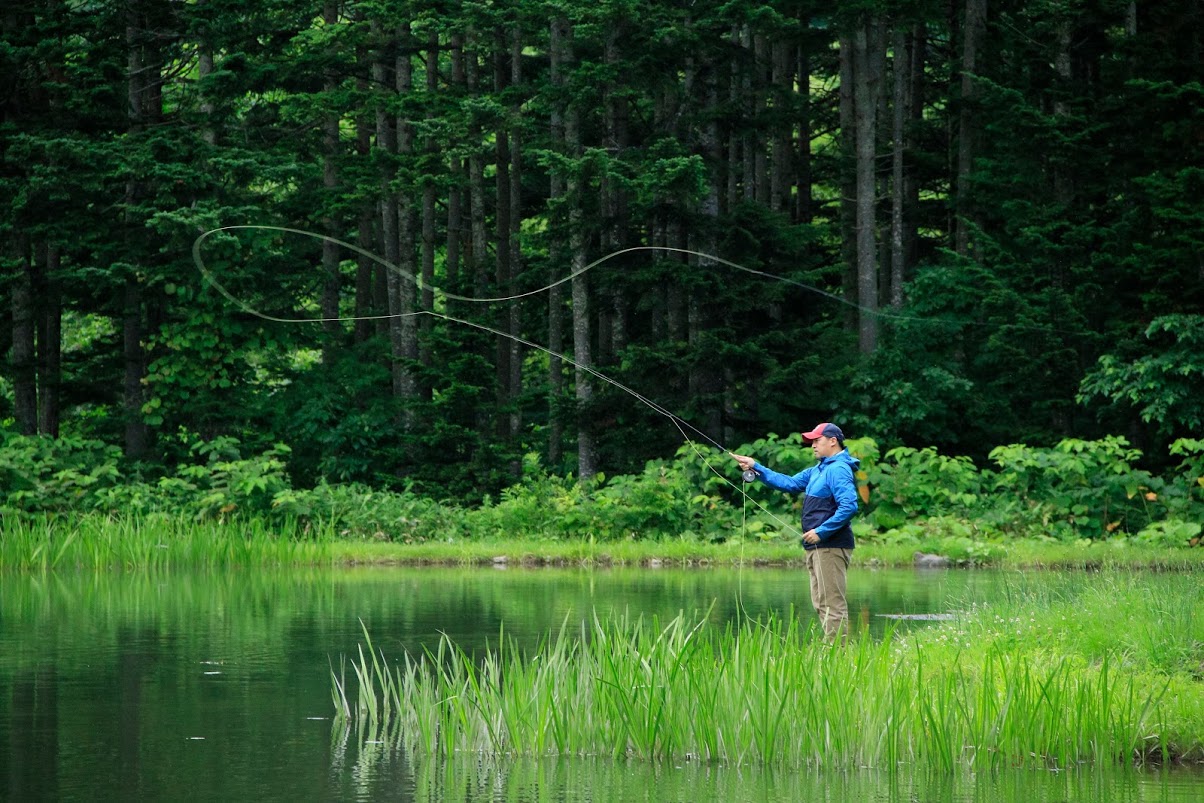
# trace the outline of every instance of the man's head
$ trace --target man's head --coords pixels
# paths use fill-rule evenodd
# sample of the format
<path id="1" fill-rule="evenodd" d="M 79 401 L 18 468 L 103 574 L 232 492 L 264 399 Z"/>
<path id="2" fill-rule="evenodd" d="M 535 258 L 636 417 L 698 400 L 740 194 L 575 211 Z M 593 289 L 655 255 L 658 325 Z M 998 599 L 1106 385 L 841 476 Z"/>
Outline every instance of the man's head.
<path id="1" fill-rule="evenodd" d="M 822 459 L 836 454 L 844 449 L 844 435 L 841 429 L 833 423 L 821 423 L 808 432 L 802 433 L 803 441 L 812 446 L 813 452 L 817 458 Z"/>

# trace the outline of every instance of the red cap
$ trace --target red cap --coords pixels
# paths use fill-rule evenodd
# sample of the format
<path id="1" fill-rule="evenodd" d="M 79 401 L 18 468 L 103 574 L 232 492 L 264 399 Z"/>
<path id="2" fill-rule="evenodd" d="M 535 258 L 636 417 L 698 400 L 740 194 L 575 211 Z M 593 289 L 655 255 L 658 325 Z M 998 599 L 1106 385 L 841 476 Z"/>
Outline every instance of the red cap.
<path id="1" fill-rule="evenodd" d="M 809 444 L 820 437 L 836 437 L 842 444 L 844 441 L 844 435 L 841 429 L 834 424 L 825 422 L 818 424 L 815 428 L 808 432 L 802 433 L 802 437 L 805 443 Z"/>

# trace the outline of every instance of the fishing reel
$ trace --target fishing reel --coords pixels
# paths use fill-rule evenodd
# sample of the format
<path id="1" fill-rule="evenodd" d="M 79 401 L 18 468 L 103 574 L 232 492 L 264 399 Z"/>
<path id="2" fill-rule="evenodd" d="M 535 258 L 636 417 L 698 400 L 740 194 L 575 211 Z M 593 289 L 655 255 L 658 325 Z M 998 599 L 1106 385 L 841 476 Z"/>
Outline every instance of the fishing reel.
<path id="1" fill-rule="evenodd" d="M 754 483 L 757 479 L 757 473 L 754 469 L 749 469 L 742 472 L 742 478 L 745 483 Z"/>

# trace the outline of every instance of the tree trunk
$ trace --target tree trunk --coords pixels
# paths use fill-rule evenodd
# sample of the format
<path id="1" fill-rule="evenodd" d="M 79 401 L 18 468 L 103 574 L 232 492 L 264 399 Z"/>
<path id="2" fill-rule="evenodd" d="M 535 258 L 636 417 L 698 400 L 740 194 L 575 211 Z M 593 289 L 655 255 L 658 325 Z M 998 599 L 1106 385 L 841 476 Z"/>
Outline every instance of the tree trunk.
<path id="1" fill-rule="evenodd" d="M 858 297 L 857 177 L 856 145 L 857 140 L 854 84 L 854 41 L 847 33 L 839 35 L 839 88 L 838 103 L 839 125 L 839 168 L 840 204 L 839 209 L 841 253 L 843 265 L 842 276 L 843 297 L 850 301 Z M 858 312 L 854 307 L 846 307 L 845 326 L 851 330 L 859 326 Z"/>
<path id="2" fill-rule="evenodd" d="M 428 311 L 434 310 L 436 242 L 437 185 L 428 177 L 423 181 L 421 265 L 421 284 L 420 309 Z M 433 101 L 439 91 L 439 49 L 438 34 L 432 31 L 428 37 L 425 64 L 427 100 Z M 430 367 L 432 360 L 430 342 L 430 334 L 434 319 L 425 315 L 420 317 L 419 350 L 419 361 L 425 367 Z M 424 146 L 431 165 L 436 163 L 435 155 L 440 151 L 440 145 L 435 136 L 429 136 Z M 428 123 L 436 117 L 433 105 L 427 114 Z M 425 398 L 430 397 L 430 389 L 424 387 L 421 395 Z"/>
<path id="3" fill-rule="evenodd" d="M 216 144 L 216 133 L 214 128 L 207 123 L 213 118 L 215 106 L 209 94 L 204 88 L 205 78 L 212 74 L 214 69 L 213 49 L 206 29 L 201 29 L 197 45 L 197 69 L 198 85 L 203 88 L 200 91 L 200 105 L 201 119 L 207 122 L 201 130 L 202 140 L 211 145 Z M 197 0 L 197 7 L 199 11 L 208 4 L 208 0 Z"/>
<path id="4" fill-rule="evenodd" d="M 510 168 L 511 146 L 509 135 L 509 121 L 503 116 L 494 132 L 495 188 L 496 199 L 495 220 L 496 251 L 495 258 L 495 280 L 498 297 L 509 294 L 512 279 L 511 266 L 511 185 Z M 499 414 L 497 424 L 499 436 L 508 436 L 511 417 L 511 405 L 516 403 L 517 390 L 510 387 L 510 337 L 495 335 L 496 404 Z M 499 98 L 507 87 L 510 75 L 506 60 L 509 50 L 503 30 L 495 30 L 492 58 L 494 77 L 493 90 Z M 517 306 L 516 300 L 494 308 L 499 318 L 495 323 L 497 329 L 504 331 L 508 328 L 509 310 Z"/>
<path id="5" fill-rule="evenodd" d="M 322 265 L 325 278 L 321 302 L 324 336 L 322 344 L 323 362 L 333 366 L 340 327 L 336 319 L 339 315 L 339 301 L 340 279 L 339 273 L 340 247 L 329 238 L 322 241 Z M 340 118 L 337 112 L 324 115 L 321 124 L 323 147 L 322 165 L 323 169 L 323 187 L 329 197 L 337 195 L 339 183 L 337 163 L 340 135 Z M 323 6 L 323 22 L 332 28 L 338 24 L 338 0 L 326 0 Z M 322 218 L 322 228 L 327 237 L 338 239 L 342 237 L 336 221 L 328 215 Z M 322 89 L 328 98 L 337 90 L 337 82 L 327 78 Z"/>
<path id="6" fill-rule="evenodd" d="M 759 154 L 755 124 L 758 119 L 753 84 L 753 76 L 756 71 L 756 62 L 753 46 L 752 32 L 748 25 L 742 25 L 740 31 L 740 43 L 744 61 L 740 74 L 740 101 L 744 122 L 741 140 L 742 158 L 741 172 L 742 176 L 743 200 L 754 201 L 758 198 L 759 178 L 757 168 Z"/>
<path id="7" fill-rule="evenodd" d="M 450 178 L 448 190 L 447 217 L 447 244 L 445 264 L 445 279 L 448 290 L 457 293 L 461 290 L 460 270 L 462 258 L 463 228 L 463 189 L 464 166 L 458 155 L 451 155 L 449 169 Z M 463 35 L 456 33 L 451 37 L 451 84 L 453 88 L 464 88 L 467 82 L 466 76 Z M 446 303 L 448 311 L 454 311 L 454 302 L 449 298 Z"/>
<path id="8" fill-rule="evenodd" d="M 627 303 L 625 282 L 613 281 L 606 292 L 606 304 L 598 321 L 598 363 L 612 363 L 626 344 L 627 332 Z M 601 251 L 605 254 L 621 250 L 627 243 L 627 208 L 626 193 L 622 184 L 607 173 L 600 178 L 600 192 L 602 207 Z M 605 129 L 604 147 L 611 159 L 622 160 L 628 144 L 628 100 L 616 92 L 611 81 L 604 87 Z M 605 47 L 605 60 L 608 65 L 620 65 L 620 47 L 628 32 L 626 24 L 619 22 L 607 35 Z"/>
<path id="9" fill-rule="evenodd" d="M 404 406 L 404 422 L 407 430 L 411 430 L 416 422 L 413 402 L 417 399 L 417 382 L 413 367 L 418 359 L 417 321 L 414 314 L 417 294 L 416 236 L 416 218 L 412 194 L 413 184 L 408 182 L 397 195 L 398 211 L 399 267 L 401 273 L 399 306 L 400 322 L 400 349 L 404 363 L 401 373 L 401 396 Z M 404 22 L 398 29 L 399 48 L 395 66 L 395 89 L 399 96 L 409 95 L 413 89 L 412 39 L 410 23 Z M 396 118 L 398 157 L 404 164 L 413 165 L 415 129 L 403 115 Z"/>
<path id="10" fill-rule="evenodd" d="M 12 286 L 12 329 L 13 341 L 11 354 L 14 394 L 14 412 L 19 432 L 24 435 L 35 435 L 38 429 L 37 373 L 36 368 L 36 333 L 33 285 L 33 267 L 27 236 L 20 234 L 13 238 L 17 269 L 17 274 Z"/>
<path id="11" fill-rule="evenodd" d="M 722 163 L 723 147 L 717 113 L 720 101 L 720 91 L 715 76 L 711 76 L 706 83 L 706 108 L 702 116 L 705 121 L 700 132 L 700 149 L 711 166 L 706 194 L 700 210 L 703 222 L 699 228 L 700 238 L 697 250 L 705 254 L 718 255 L 719 245 L 715 237 L 719 229 L 720 203 L 723 190 L 719 168 Z M 739 384 L 731 370 L 725 368 L 722 377 L 721 401 L 717 399 L 715 403 L 715 419 L 708 422 L 708 434 L 716 440 L 726 443 L 733 439 L 733 434 L 727 427 L 738 402 L 734 395 Z M 717 262 L 704 257 L 699 260 L 699 269 L 709 273 L 718 270 Z M 717 384 L 721 378 L 716 365 L 712 368 L 714 380 Z"/>
<path id="12" fill-rule="evenodd" d="M 858 333 L 860 353 L 869 354 L 877 348 L 879 300 L 876 231 L 876 121 L 880 76 L 876 74 L 871 43 L 876 38 L 872 29 L 876 23 L 866 19 L 854 32 L 854 102 L 856 118 L 856 231 L 859 319 Z"/>
<path id="13" fill-rule="evenodd" d="M 910 54 L 910 69 L 911 77 L 908 95 L 910 116 L 908 125 L 911 130 L 916 130 L 922 125 L 924 110 L 925 68 L 927 43 L 927 28 L 922 24 L 917 24 L 912 28 Z M 913 168 L 904 172 L 904 187 L 905 209 L 913 210 L 913 217 L 920 206 L 920 183 Z M 917 227 L 915 220 L 908 221 L 905 216 L 904 225 L 904 265 L 914 264 L 916 259 Z M 905 130 L 905 138 L 912 142 L 912 135 Z"/>
<path id="14" fill-rule="evenodd" d="M 587 369 L 592 368 L 591 331 L 591 294 L 588 274 L 576 276 L 572 281 L 572 317 L 575 370 L 575 394 L 578 412 L 578 474 L 580 479 L 587 480 L 597 474 L 597 453 L 590 409 L 594 394 L 593 380 Z M 567 183 L 567 195 L 570 200 L 570 240 L 571 264 L 574 274 L 586 266 L 586 242 L 582 207 L 580 179 L 573 177 Z M 566 121 L 566 138 L 571 152 L 580 158 L 579 124 L 577 111 L 570 108 Z"/>
<path id="15" fill-rule="evenodd" d="M 468 143 L 471 150 L 468 161 L 469 201 L 469 212 L 471 231 L 471 250 L 469 257 L 473 277 L 474 295 L 485 296 L 488 287 L 487 260 L 488 238 L 485 211 L 485 188 L 483 146 L 483 137 L 480 124 L 473 113 L 469 122 Z M 468 40 L 470 44 L 465 54 L 466 78 L 469 94 L 475 97 L 480 88 L 478 55 L 473 48 L 476 44 L 476 37 L 469 35 Z"/>
<path id="16" fill-rule="evenodd" d="M 714 327 L 714 317 L 708 303 L 710 293 L 695 288 L 689 295 L 687 318 L 691 359 L 688 381 L 689 395 L 704 413 L 701 428 L 711 440 L 717 442 L 722 439 L 723 406 L 721 402 L 719 365 L 715 360 L 703 358 L 706 333 Z M 719 229 L 716 222 L 704 222 L 717 220 L 718 196 L 717 188 L 712 184 L 700 210 L 704 221 L 694 241 L 689 243 L 691 250 L 713 255 L 718 247 L 713 234 Z M 694 270 L 710 272 L 715 270 L 716 262 L 706 257 L 700 257 Z"/>
<path id="17" fill-rule="evenodd" d="M 356 343 L 361 343 L 371 337 L 374 331 L 374 321 L 368 319 L 382 312 L 375 306 L 374 279 L 374 271 L 381 269 L 373 260 L 362 254 L 357 254 L 356 261 L 355 310 L 354 339 Z M 375 211 L 372 205 L 366 204 L 360 212 L 357 228 L 356 245 L 365 251 L 372 252 L 376 240 L 375 233 Z"/>
<path id="18" fill-rule="evenodd" d="M 792 83 L 791 46 L 785 41 L 774 41 L 771 46 L 772 59 L 773 109 L 773 126 L 770 177 L 770 206 L 776 212 L 787 208 L 791 174 L 790 163 L 792 132 L 793 127 L 787 112 L 789 99 L 793 91 Z"/>
<path id="19" fill-rule="evenodd" d="M 490 294 L 491 277 L 488 268 L 488 233 L 486 219 L 485 182 L 485 151 L 487 145 L 478 112 L 470 109 L 467 130 L 467 144 L 470 150 L 468 158 L 468 174 L 469 220 L 471 235 L 467 263 L 471 276 L 473 290 L 471 296 L 484 297 Z M 481 38 L 470 28 L 466 36 L 465 61 L 467 91 L 470 98 L 479 98 L 482 94 L 482 86 L 480 58 Z M 488 433 L 498 411 L 494 408 L 479 404 L 475 410 L 475 426 L 478 432 Z"/>
<path id="20" fill-rule="evenodd" d="M 564 352 L 563 285 L 557 284 L 548 291 L 549 398 L 547 459 L 549 467 L 554 470 L 562 462 L 562 443 L 564 435 L 562 404 L 564 393 L 564 368 L 561 356 Z M 564 84 L 565 42 L 567 23 L 559 17 L 551 21 L 549 28 L 550 81 L 559 96 Z M 564 179 L 560 170 L 552 168 L 549 178 L 549 201 L 553 206 L 553 226 L 558 226 L 559 206 L 565 195 Z M 565 139 L 563 110 L 558 96 L 550 107 L 550 137 L 554 147 L 563 148 Z M 549 284 L 560 280 L 560 271 L 565 262 L 565 252 L 559 237 L 553 237 L 549 250 Z"/>
<path id="21" fill-rule="evenodd" d="M 142 323 L 142 291 L 137 279 L 131 276 L 126 280 L 123 299 L 123 341 L 124 373 L 123 392 L 125 420 L 125 452 L 128 457 L 137 460 L 145 456 L 149 445 L 149 432 L 142 418 L 143 392 L 142 380 L 145 372 L 145 362 L 142 344 L 144 330 Z"/>
<path id="22" fill-rule="evenodd" d="M 742 171 L 741 150 L 741 136 L 734 121 L 729 126 L 727 132 L 728 137 L 727 150 L 725 208 L 729 211 L 735 208 L 740 201 L 740 179 Z M 739 109 L 741 100 L 741 86 L 740 81 L 741 69 L 738 55 L 739 29 L 733 25 L 730 35 L 731 43 L 730 71 L 728 91 L 728 102 L 732 109 Z"/>
<path id="23" fill-rule="evenodd" d="M 813 220 L 811 160 L 811 102 L 810 98 L 811 60 L 808 43 L 798 46 L 797 54 L 798 110 L 797 119 L 798 131 L 795 203 L 795 222 L 809 224 Z"/>
<path id="24" fill-rule="evenodd" d="M 686 272 L 687 255 L 676 251 L 669 253 L 667 260 L 677 265 L 673 276 L 668 280 L 667 309 L 668 335 L 671 340 L 683 344 L 688 343 L 690 338 L 689 321 L 690 295 L 682 278 Z M 671 216 L 665 223 L 665 243 L 668 247 L 676 249 L 687 249 L 689 245 L 683 221 L 680 216 Z"/>
<path id="25" fill-rule="evenodd" d="M 591 479 L 597 472 L 597 451 L 594 431 L 590 415 L 594 392 L 592 377 L 587 370 L 593 366 L 591 336 L 591 293 L 588 273 L 575 276 L 571 283 L 572 303 L 572 321 L 575 369 L 574 376 L 577 407 L 578 475 L 581 480 Z M 578 274 L 586 265 L 586 239 L 583 206 L 584 185 L 578 170 L 573 169 L 566 183 L 566 194 L 569 207 L 569 242 L 571 267 L 573 274 Z M 569 159 L 580 160 L 582 152 L 580 111 L 577 105 L 570 101 L 565 116 L 565 149 Z M 572 27 L 566 23 L 564 41 L 567 58 L 572 59 Z"/>
<path id="26" fill-rule="evenodd" d="M 703 359 L 707 332 L 713 328 L 715 316 L 710 301 L 712 294 L 711 285 L 716 263 L 707 256 L 699 257 L 689 255 L 690 273 L 704 276 L 702 287 L 692 281 L 686 302 L 686 337 L 690 353 L 687 381 L 688 395 L 701 408 L 703 416 L 700 428 L 713 440 L 720 439 L 722 422 L 722 407 L 720 403 L 718 367 L 713 359 Z M 680 234 L 684 241 L 682 247 L 707 255 L 715 255 L 718 249 L 717 234 L 719 230 L 719 194 L 718 176 L 712 169 L 698 212 L 701 218 L 700 225 Z M 687 135 L 690 139 L 691 151 L 701 153 L 705 163 L 716 164 L 720 155 L 717 129 L 714 123 L 714 108 L 694 103 L 689 116 L 705 121 L 699 126 L 690 126 Z M 694 60 L 689 59 L 686 69 L 687 83 L 692 86 L 706 82 L 697 93 L 706 104 L 717 100 L 717 89 L 706 74 L 696 68 Z M 767 175 L 758 181 L 764 192 L 768 193 L 769 181 Z M 762 56 L 770 50 L 763 42 L 757 49 Z M 690 210 L 682 210 L 678 217 L 682 217 Z M 767 169 L 767 163 L 762 161 L 761 166 Z"/>
<path id="27" fill-rule="evenodd" d="M 1060 82 L 1055 88 L 1053 111 L 1055 118 L 1066 118 L 1069 113 L 1069 107 L 1066 101 L 1073 78 L 1071 44 L 1073 24 L 1070 12 L 1066 11 L 1059 18 L 1056 25 L 1057 35 L 1057 48 L 1055 53 L 1053 66 Z"/>
<path id="28" fill-rule="evenodd" d="M 388 327 L 392 389 L 394 399 L 404 399 L 406 384 L 404 357 L 404 341 L 401 318 L 401 278 L 398 274 L 400 259 L 399 218 L 399 205 L 394 180 L 396 173 L 393 163 L 397 150 L 397 135 L 395 122 L 383 102 L 378 105 L 376 114 L 377 148 L 381 155 L 380 163 L 382 167 L 381 182 L 382 197 L 379 207 L 383 256 L 389 267 L 385 270 L 387 308 L 389 316 Z M 383 29 L 374 20 L 373 27 L 376 40 L 382 43 L 373 64 L 373 82 L 380 94 L 387 92 L 389 68 L 388 60 L 397 43 L 393 40 L 386 41 Z"/>
<path id="29" fill-rule="evenodd" d="M 61 249 L 56 245 L 46 245 L 40 251 L 45 254 L 34 295 L 40 300 L 39 319 L 37 336 L 38 358 L 38 431 L 53 437 L 59 436 L 62 339 L 62 320 L 61 299 L 57 281 L 57 275 L 60 267 Z"/>
<path id="30" fill-rule="evenodd" d="M 630 241 L 630 228 L 628 193 L 623 185 L 612 180 L 607 197 L 607 213 L 609 220 L 610 242 L 608 248 L 615 251 L 625 249 Z M 630 142 L 630 103 L 628 98 L 613 93 L 608 102 L 608 129 L 616 157 L 621 159 L 628 149 Z M 617 356 L 626 348 L 628 340 L 629 301 L 626 283 L 619 281 L 612 297 L 610 341 L 613 351 Z M 622 40 L 617 35 L 610 45 L 617 51 Z M 618 62 L 620 55 L 616 52 L 611 61 Z"/>
<path id="31" fill-rule="evenodd" d="M 1188 52 L 1184 63 L 1197 65 L 1201 64 L 1202 37 L 1198 21 L 1201 17 L 1200 0 L 1189 0 L 1188 6 L 1184 15 L 1186 19 L 1197 21 L 1197 25 L 1190 25 L 1189 32 Z"/>
<path id="32" fill-rule="evenodd" d="M 673 283 L 668 281 L 659 281 L 652 291 L 654 301 L 651 305 L 649 327 L 651 338 L 654 342 L 661 342 L 666 340 L 670 337 L 668 323 L 669 295 L 668 288 Z M 648 238 L 650 247 L 662 247 L 668 245 L 664 222 L 660 215 L 655 215 L 650 224 Z M 659 264 L 669 260 L 668 256 L 655 252 L 651 259 Z M 663 271 L 663 267 L 658 270 Z"/>
<path id="33" fill-rule="evenodd" d="M 509 218 L 511 231 L 509 235 L 511 290 L 517 289 L 515 283 L 524 271 L 521 236 L 523 207 L 522 186 L 523 165 L 521 157 L 522 151 L 521 104 L 516 100 L 510 111 L 513 126 L 510 135 L 510 186 L 509 193 L 510 209 Z M 517 444 L 522 426 L 521 409 L 518 402 L 522 389 L 523 350 L 520 344 L 522 307 L 517 301 L 508 305 L 507 330 L 510 335 L 508 360 L 509 368 L 508 384 L 511 395 L 511 410 L 509 418 L 508 434 L 511 444 Z M 523 79 L 522 64 L 523 41 L 521 28 L 516 27 L 511 36 L 511 86 L 521 87 Z M 517 460 L 511 473 L 518 479 L 521 475 L 522 461 Z"/>
<path id="34" fill-rule="evenodd" d="M 612 283 L 605 282 L 599 290 L 599 302 L 596 306 L 596 347 L 593 354 L 597 364 L 603 366 L 611 364 L 614 359 L 611 316 L 620 289 Z M 598 179 L 599 215 L 599 251 L 603 254 L 613 251 L 613 237 L 615 184 L 607 170 L 602 170 Z M 614 84 L 607 79 L 601 87 L 601 104 L 604 111 L 604 126 L 602 136 L 602 148 L 611 160 L 617 157 L 614 141 L 612 93 Z M 616 41 L 620 35 L 621 23 L 616 25 L 607 33 L 603 53 L 604 63 L 609 66 L 614 63 Z"/>
<path id="35" fill-rule="evenodd" d="M 868 35 L 870 75 L 878 77 L 878 88 L 875 94 L 877 101 L 875 117 L 876 121 L 875 170 L 876 193 L 885 192 L 891 173 L 878 169 L 879 164 L 890 164 L 877 158 L 877 154 L 887 154 L 891 152 L 891 93 L 886 90 L 887 54 L 889 43 L 887 28 L 881 18 L 874 18 L 869 28 Z M 878 310 L 890 303 L 891 250 L 890 211 L 877 222 L 875 239 L 878 253 L 876 263 L 878 274 L 876 285 L 878 289 Z"/>
<path id="36" fill-rule="evenodd" d="M 976 134 L 976 123 L 973 109 L 978 46 L 985 29 L 987 10 L 987 0 L 966 0 L 962 58 L 960 77 L 961 91 L 958 120 L 958 155 L 956 181 L 958 218 L 956 224 L 955 251 L 962 256 L 969 255 L 971 221 L 970 180 L 972 172 Z"/>
<path id="37" fill-rule="evenodd" d="M 756 182 L 755 198 L 761 207 L 773 208 L 771 196 L 768 145 L 773 128 L 772 124 L 767 124 L 766 91 L 772 71 L 771 49 L 765 34 L 758 33 L 752 36 L 753 62 L 750 107 L 752 114 L 750 118 L 754 123 L 754 134 L 753 139 L 755 150 L 753 165 Z"/>
<path id="38" fill-rule="evenodd" d="M 125 455 L 136 460 L 145 456 L 149 443 L 149 431 L 142 417 L 145 358 L 143 348 L 142 293 L 136 271 L 132 271 L 125 280 L 122 293 L 123 349 L 124 364 L 123 385 L 123 410 L 125 421 Z M 143 30 L 144 23 L 132 5 L 127 10 L 126 22 L 127 72 L 127 116 L 130 133 L 136 135 L 150 122 L 159 118 L 153 103 L 162 96 L 152 89 L 157 73 L 144 57 Z M 132 208 L 142 193 L 142 188 L 136 178 L 126 181 L 125 205 L 127 210 Z M 125 221 L 127 235 L 132 239 L 135 223 L 127 214 Z"/>
<path id="39" fill-rule="evenodd" d="M 1054 67 L 1060 83 L 1055 89 L 1055 100 L 1053 104 L 1053 114 L 1056 124 L 1060 126 L 1064 124 L 1069 116 L 1069 107 L 1065 100 L 1072 89 L 1073 76 L 1071 47 L 1072 21 L 1069 10 L 1063 10 L 1057 23 L 1058 42 L 1054 60 Z M 1073 201 L 1073 181 L 1070 169 L 1063 163 L 1055 163 L 1052 167 L 1055 200 L 1066 214 Z M 1062 260 L 1054 260 L 1051 271 L 1051 283 L 1055 289 L 1064 289 L 1065 279 L 1064 266 Z"/>
<path id="40" fill-rule="evenodd" d="M 909 92 L 911 77 L 910 41 L 907 33 L 901 29 L 894 33 L 893 58 L 892 162 L 891 199 L 891 247 L 889 297 L 890 306 L 896 310 L 902 307 L 905 276 L 905 155 L 908 149 L 907 125 L 910 121 Z"/>
<path id="41" fill-rule="evenodd" d="M 363 254 L 356 254 L 356 264 L 354 341 L 360 344 L 372 336 L 374 330 L 373 321 L 367 319 L 378 313 L 373 296 L 373 277 L 377 264 Z M 373 126 L 367 110 L 362 109 L 355 117 L 355 144 L 356 154 L 361 164 L 369 164 L 371 158 Z M 374 246 L 374 228 L 375 210 L 373 202 L 365 201 L 361 206 L 357 227 L 356 246 L 371 253 Z M 372 68 L 371 60 L 367 48 L 361 45 L 357 49 L 357 63 L 361 74 L 356 81 L 357 91 L 366 96 L 371 89 L 367 78 Z M 356 20 L 362 23 L 362 12 Z"/>

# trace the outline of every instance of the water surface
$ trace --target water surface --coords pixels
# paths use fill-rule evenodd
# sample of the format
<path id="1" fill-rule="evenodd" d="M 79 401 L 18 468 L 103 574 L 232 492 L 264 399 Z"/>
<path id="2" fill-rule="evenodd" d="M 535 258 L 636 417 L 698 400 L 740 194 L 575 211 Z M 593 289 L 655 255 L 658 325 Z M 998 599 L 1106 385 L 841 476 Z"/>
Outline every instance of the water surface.
<path id="1" fill-rule="evenodd" d="M 661 569 L 518 569 L 365 568 L 222 573 L 2 575 L 0 590 L 0 800 L 325 800 L 751 800 L 998 799 L 991 789 L 1018 800 L 1183 800 L 1204 797 L 1204 779 L 1187 771 L 1026 772 L 982 778 L 919 779 L 874 771 L 794 773 L 699 765 L 665 766 L 586 759 L 495 762 L 470 756 L 448 762 L 401 755 L 380 745 L 361 745 L 331 727 L 330 667 L 357 652 L 366 631 L 391 660 L 434 644 L 444 632 L 468 650 L 483 650 L 504 635 L 530 647 L 563 625 L 577 631 L 594 617 L 618 614 L 670 617 L 680 612 L 705 612 L 718 623 L 740 616 L 799 615 L 810 621 L 805 574 L 799 570 Z M 868 570 L 850 571 L 850 615 L 856 628 L 923 627 L 929 623 L 887 620 L 881 614 L 941 614 L 1002 597 L 1027 577 L 1007 572 Z M 1074 577 L 1046 576 L 1044 582 L 1075 582 Z"/>

